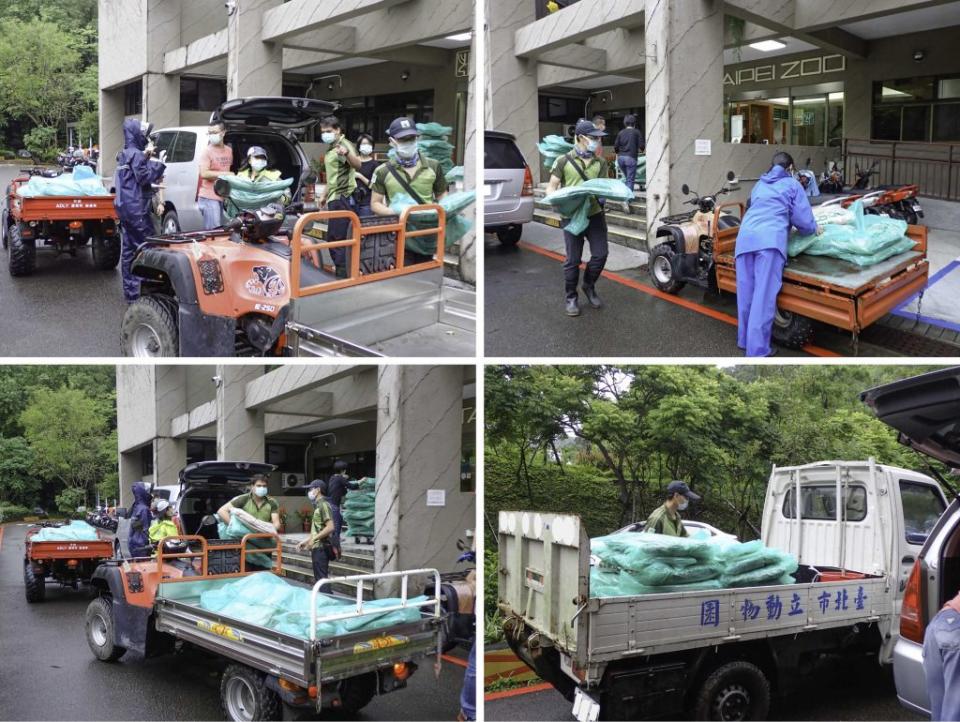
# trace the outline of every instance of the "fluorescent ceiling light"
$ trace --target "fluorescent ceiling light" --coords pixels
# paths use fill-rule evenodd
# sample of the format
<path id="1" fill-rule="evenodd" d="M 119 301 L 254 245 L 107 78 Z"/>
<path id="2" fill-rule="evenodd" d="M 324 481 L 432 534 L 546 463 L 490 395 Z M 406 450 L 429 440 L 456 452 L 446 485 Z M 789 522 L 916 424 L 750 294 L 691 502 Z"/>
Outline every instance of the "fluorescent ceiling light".
<path id="1" fill-rule="evenodd" d="M 450 41 L 459 42 L 469 41 L 472 36 L 471 32 L 464 33 L 448 36 L 445 39 Z"/>
<path id="2" fill-rule="evenodd" d="M 837 92 L 833 93 L 830 93 L 828 97 L 830 101 L 844 100 L 844 92 Z"/>
<path id="3" fill-rule="evenodd" d="M 786 105 L 789 103 L 789 99 L 785 97 L 780 98 L 769 98 L 766 102 L 773 104 L 777 104 Z"/>
<path id="4" fill-rule="evenodd" d="M 910 93 L 903 92 L 883 85 L 882 90 L 882 97 L 912 97 Z"/>
<path id="5" fill-rule="evenodd" d="M 786 47 L 786 44 L 775 40 L 766 40 L 760 42 L 748 44 L 750 47 L 762 52 L 770 52 L 781 49 Z"/>

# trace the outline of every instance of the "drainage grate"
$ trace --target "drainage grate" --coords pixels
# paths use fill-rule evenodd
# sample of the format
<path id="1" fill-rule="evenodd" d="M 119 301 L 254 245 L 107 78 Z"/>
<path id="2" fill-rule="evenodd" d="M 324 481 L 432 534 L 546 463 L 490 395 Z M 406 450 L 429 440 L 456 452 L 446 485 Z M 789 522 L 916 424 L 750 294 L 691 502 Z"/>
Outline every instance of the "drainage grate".
<path id="1" fill-rule="evenodd" d="M 924 335 L 924 331 L 928 329 L 927 325 L 921 323 L 915 328 L 895 328 L 880 323 L 866 329 L 860 336 L 861 341 L 878 346 L 905 356 L 920 357 L 953 357 L 960 356 L 960 345 L 947 342 L 941 339 Z"/>

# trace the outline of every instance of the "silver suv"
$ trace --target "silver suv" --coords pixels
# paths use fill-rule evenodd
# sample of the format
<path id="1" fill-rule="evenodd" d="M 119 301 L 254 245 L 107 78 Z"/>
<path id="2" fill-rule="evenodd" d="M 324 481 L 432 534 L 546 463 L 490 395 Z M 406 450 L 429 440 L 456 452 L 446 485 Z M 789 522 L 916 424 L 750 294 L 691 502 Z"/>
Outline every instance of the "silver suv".
<path id="1" fill-rule="evenodd" d="M 484 233 L 496 233 L 500 242 L 505 245 L 516 245 L 521 238 L 524 224 L 533 221 L 534 205 L 533 182 L 531 171 L 515 141 L 515 136 L 504 132 L 486 130 L 485 135 L 484 164 Z"/>
<path id="2" fill-rule="evenodd" d="M 907 528 L 907 535 L 923 545 L 917 559 L 904 558 L 902 562 L 914 564 L 904 589 L 900 615 L 900 630 L 893 656 L 894 674 L 898 698 L 905 707 L 924 716 L 930 717 L 930 705 L 923 665 L 923 643 L 926 626 L 943 606 L 960 591 L 960 500 L 948 481 L 931 468 L 941 484 L 952 491 L 953 501 L 944 512 L 942 500 L 933 497 L 911 500 L 911 510 L 904 499 L 904 519 L 914 519 L 913 529 Z M 889 384 L 864 392 L 860 398 L 875 411 L 879 419 L 896 430 L 900 442 L 952 469 L 960 469 L 960 367 L 936 371 Z"/>
<path id="3" fill-rule="evenodd" d="M 225 143 L 234 149 L 234 166 L 230 169 L 236 173 L 250 146 L 257 145 L 267 149 L 272 166 L 280 170 L 283 178 L 294 177 L 295 182 L 292 188 L 294 201 L 311 201 L 316 176 L 310 167 L 309 160 L 297 139 L 297 133 L 305 130 L 336 110 L 337 105 L 330 102 L 304 98 L 278 97 L 253 97 L 228 100 L 212 113 L 210 122 L 223 122 L 226 128 Z M 158 149 L 167 151 L 163 193 L 164 209 L 161 221 L 161 232 L 165 234 L 202 230 L 203 220 L 197 202 L 199 186 L 199 156 L 208 143 L 206 126 L 184 126 L 156 130 L 152 137 Z"/>

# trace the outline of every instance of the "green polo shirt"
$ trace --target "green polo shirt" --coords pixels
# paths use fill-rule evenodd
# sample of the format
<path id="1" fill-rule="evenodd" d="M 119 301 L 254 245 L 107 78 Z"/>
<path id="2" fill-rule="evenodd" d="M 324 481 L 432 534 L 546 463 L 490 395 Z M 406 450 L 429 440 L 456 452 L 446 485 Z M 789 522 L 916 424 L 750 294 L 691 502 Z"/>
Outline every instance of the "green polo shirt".
<path id="1" fill-rule="evenodd" d="M 357 154 L 356 147 L 348 140 L 342 136 L 337 142 L 331 145 L 324 158 L 327 186 L 327 201 L 344 198 L 352 195 L 357 185 L 355 175 L 355 169 L 350 165 L 346 156 L 341 156 L 335 151 L 339 147 L 344 147 L 352 153 Z"/>
<path id="2" fill-rule="evenodd" d="M 320 499 L 316 506 L 312 517 L 311 528 L 311 537 L 313 540 L 311 548 L 317 548 L 322 544 L 323 540 L 314 537 L 324 529 L 328 522 L 332 520 L 332 513 L 328 502 L 324 499 Z"/>
<path id="3" fill-rule="evenodd" d="M 579 157 L 574 149 L 556 159 L 551 169 L 551 176 L 561 178 L 561 187 L 577 186 L 585 182 L 576 168 L 579 167 L 588 179 L 604 178 L 608 177 L 608 164 L 605 159 L 594 156 L 587 161 Z M 603 211 L 594 196 L 590 202 L 589 217 Z"/>
<path id="4" fill-rule="evenodd" d="M 258 507 L 253 494 L 248 493 L 236 497 L 230 501 L 232 506 L 242 509 L 259 520 L 266 522 L 272 522 L 272 513 L 279 513 L 279 503 L 272 497 L 267 495 Z"/>
<path id="5" fill-rule="evenodd" d="M 685 537 L 689 535 L 681 520 L 679 513 L 672 517 L 665 504 L 652 511 L 648 519 L 643 532 L 656 533 L 680 537 Z"/>
<path id="6" fill-rule="evenodd" d="M 421 154 L 412 176 L 393 159 L 381 165 L 374 171 L 371 186 L 372 192 L 384 195 L 387 205 L 399 194 L 406 194 L 406 190 L 388 169 L 392 165 L 405 178 L 412 189 L 427 203 L 435 202 L 437 198 L 447 192 L 448 185 L 438 162 L 432 159 L 426 158 Z M 422 236 L 408 239 L 406 245 L 407 250 L 430 256 L 436 252 L 437 243 L 435 236 Z"/>

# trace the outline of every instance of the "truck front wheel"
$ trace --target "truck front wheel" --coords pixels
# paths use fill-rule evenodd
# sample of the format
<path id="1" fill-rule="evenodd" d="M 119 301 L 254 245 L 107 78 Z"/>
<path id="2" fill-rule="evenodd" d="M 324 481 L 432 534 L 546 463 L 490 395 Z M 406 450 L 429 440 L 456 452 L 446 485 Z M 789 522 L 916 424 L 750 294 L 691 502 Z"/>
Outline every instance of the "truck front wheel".
<path id="1" fill-rule="evenodd" d="M 178 310 L 176 301 L 168 296 L 158 295 L 142 296 L 128 306 L 121 323 L 121 354 L 128 357 L 175 357 L 179 355 L 178 329 Z"/>
<path id="2" fill-rule="evenodd" d="M 763 672 L 756 665 L 743 661 L 734 661 L 720 666 L 711 673 L 702 685 L 697 695 L 694 710 L 694 718 L 698 720 L 761 720 L 766 719 L 770 704 L 770 684 Z"/>
<path id="3" fill-rule="evenodd" d="M 115 637 L 114 622 L 112 611 L 112 604 L 110 600 L 102 596 L 93 600 L 87 608 L 85 621 L 86 635 L 89 647 L 95 656 L 102 661 L 109 662 L 118 660 L 127 652 L 126 648 L 116 645 L 114 641 Z"/>
<path id="4" fill-rule="evenodd" d="M 254 720 L 279 720 L 282 716 L 282 704 L 278 694 L 266 686 L 266 678 L 264 674 L 244 665 L 231 664 L 223 671 L 220 690 L 222 710 L 226 718 L 235 722 L 250 722 Z"/>
<path id="5" fill-rule="evenodd" d="M 46 585 L 44 576 L 41 574 L 37 574 L 30 562 L 25 560 L 24 565 L 24 578 L 26 599 L 28 603 L 43 601 L 45 594 Z"/>

